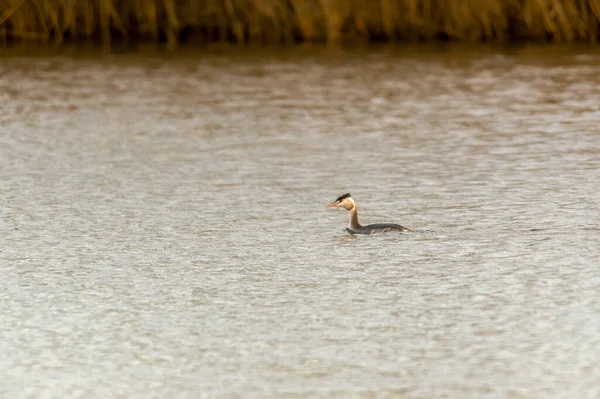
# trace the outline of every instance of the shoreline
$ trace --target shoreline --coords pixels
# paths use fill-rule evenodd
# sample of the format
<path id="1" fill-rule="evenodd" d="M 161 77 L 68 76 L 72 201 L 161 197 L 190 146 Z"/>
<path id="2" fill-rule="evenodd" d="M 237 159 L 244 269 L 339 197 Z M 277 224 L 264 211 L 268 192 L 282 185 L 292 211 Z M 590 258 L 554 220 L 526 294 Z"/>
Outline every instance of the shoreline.
<path id="1" fill-rule="evenodd" d="M 227 43 L 239 45 L 287 45 L 303 43 L 327 43 L 331 45 L 436 42 L 457 42 L 499 44 L 532 42 L 537 43 L 577 43 L 596 44 L 600 38 L 600 6 L 593 0 L 548 0 L 544 1 L 516 0 L 510 2 L 503 0 L 482 1 L 478 0 L 386 0 L 363 2 L 348 0 L 248 0 L 244 2 L 231 0 L 198 2 L 193 0 L 143 0 L 133 1 L 99 0 L 67 2 L 60 0 L 7 0 L 0 3 L 0 48 L 22 43 L 42 43 L 48 45 L 62 45 L 70 43 L 87 43 L 102 46 L 143 43 L 160 43 L 171 49 L 184 45 L 204 46 L 215 43 Z"/>

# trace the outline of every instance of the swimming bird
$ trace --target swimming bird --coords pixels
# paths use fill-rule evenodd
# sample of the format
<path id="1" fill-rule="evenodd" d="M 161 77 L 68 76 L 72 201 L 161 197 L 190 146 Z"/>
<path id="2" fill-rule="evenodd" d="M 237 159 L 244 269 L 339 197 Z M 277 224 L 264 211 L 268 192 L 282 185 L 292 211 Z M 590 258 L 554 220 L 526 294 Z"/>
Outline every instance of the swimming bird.
<path id="1" fill-rule="evenodd" d="M 350 193 L 347 193 L 340 196 L 333 202 L 327 205 L 326 208 L 338 207 L 344 208 L 349 211 L 349 226 L 346 230 L 351 234 L 373 234 L 389 232 L 411 232 L 412 230 L 397 224 L 387 223 L 370 224 L 370 225 L 363 226 L 359 223 L 357 209 L 355 202 L 351 197 Z"/>

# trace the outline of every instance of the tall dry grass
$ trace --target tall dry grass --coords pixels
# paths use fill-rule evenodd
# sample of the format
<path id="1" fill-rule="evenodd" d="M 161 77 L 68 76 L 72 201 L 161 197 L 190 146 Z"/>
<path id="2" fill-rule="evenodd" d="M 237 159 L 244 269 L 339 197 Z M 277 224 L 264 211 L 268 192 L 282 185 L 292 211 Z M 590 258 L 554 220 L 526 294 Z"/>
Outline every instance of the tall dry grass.
<path id="1" fill-rule="evenodd" d="M 437 39 L 453 39 L 469 41 L 506 41 L 526 39 L 559 42 L 595 42 L 599 36 L 600 0 L 136 0 L 0 0 L 0 43 L 31 41 L 60 43 L 64 41 L 96 41 L 108 44 L 117 41 L 163 41 L 172 46 L 191 39 L 210 42 L 221 41 L 240 43 L 287 43 L 303 41 L 378 40 L 400 40 L 419 41 Z"/>

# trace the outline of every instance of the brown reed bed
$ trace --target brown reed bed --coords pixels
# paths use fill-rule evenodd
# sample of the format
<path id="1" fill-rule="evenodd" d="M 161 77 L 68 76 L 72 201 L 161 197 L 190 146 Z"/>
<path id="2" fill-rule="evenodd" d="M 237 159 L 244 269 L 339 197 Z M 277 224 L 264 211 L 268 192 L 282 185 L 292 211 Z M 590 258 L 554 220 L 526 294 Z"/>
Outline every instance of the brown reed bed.
<path id="1" fill-rule="evenodd" d="M 368 41 L 413 41 L 448 40 L 505 42 L 527 40 L 567 43 L 576 42 L 595 42 L 599 38 L 600 0 L 0 0 L 0 45 L 29 41 L 55 43 L 70 42 L 95 42 L 107 44 L 118 42 L 164 42 L 173 47 L 182 42 L 220 42 L 272 44 L 306 42 Z"/>

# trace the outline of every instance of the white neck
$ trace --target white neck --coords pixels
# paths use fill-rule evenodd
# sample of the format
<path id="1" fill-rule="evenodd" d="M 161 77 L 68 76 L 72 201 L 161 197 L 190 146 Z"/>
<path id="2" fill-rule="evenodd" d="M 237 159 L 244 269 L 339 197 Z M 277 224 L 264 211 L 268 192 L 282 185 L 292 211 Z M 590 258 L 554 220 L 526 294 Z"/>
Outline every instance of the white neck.
<path id="1" fill-rule="evenodd" d="M 358 218 L 357 209 L 355 205 L 349 212 L 349 228 L 352 230 L 356 230 L 360 228 L 361 226 L 358 220 Z"/>

